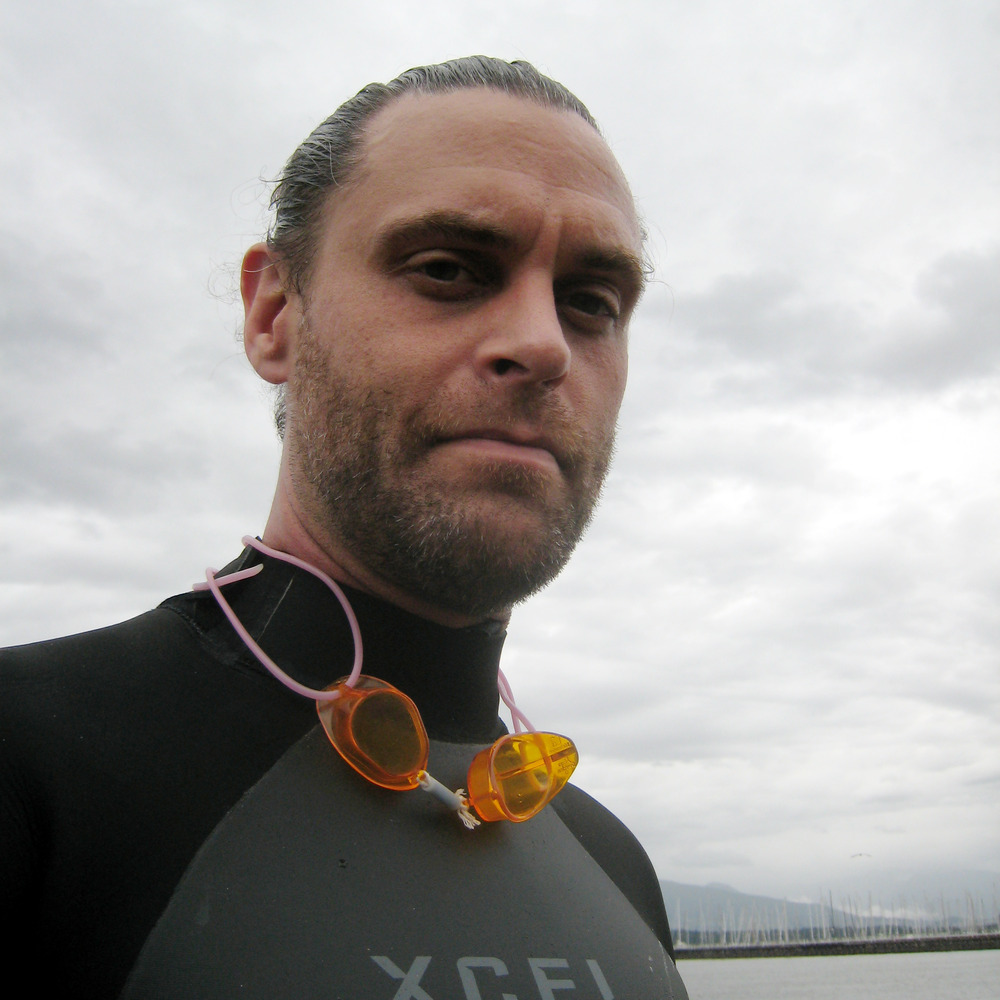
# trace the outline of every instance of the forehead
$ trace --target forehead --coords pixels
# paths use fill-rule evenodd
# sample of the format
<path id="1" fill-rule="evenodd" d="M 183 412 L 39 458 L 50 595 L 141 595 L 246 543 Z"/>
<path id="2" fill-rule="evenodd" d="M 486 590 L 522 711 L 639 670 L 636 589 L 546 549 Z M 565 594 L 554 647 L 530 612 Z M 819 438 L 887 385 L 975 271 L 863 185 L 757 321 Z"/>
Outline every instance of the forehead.
<path id="1" fill-rule="evenodd" d="M 329 206 L 331 223 L 372 229 L 400 218 L 446 209 L 510 224 L 527 231 L 555 218 L 561 227 L 589 231 L 588 239 L 611 243 L 630 253 L 641 254 L 641 232 L 631 193 L 616 160 L 600 135 L 577 114 L 486 89 L 466 89 L 444 94 L 406 94 L 376 114 L 366 130 L 361 162 L 344 187 L 332 192 Z"/>

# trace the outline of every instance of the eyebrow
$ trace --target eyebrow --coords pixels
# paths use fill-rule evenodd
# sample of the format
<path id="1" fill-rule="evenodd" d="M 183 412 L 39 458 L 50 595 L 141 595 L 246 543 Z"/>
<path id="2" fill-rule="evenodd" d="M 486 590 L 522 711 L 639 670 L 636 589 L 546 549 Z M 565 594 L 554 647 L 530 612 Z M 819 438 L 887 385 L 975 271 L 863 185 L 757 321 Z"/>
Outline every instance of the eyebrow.
<path id="1" fill-rule="evenodd" d="M 374 243 L 375 256 L 383 260 L 390 260 L 413 242 L 431 238 L 487 249 L 506 250 L 515 246 L 517 241 L 510 233 L 501 227 L 458 212 L 439 210 L 391 223 L 376 235 Z M 583 267 L 615 276 L 631 294 L 638 298 L 645 288 L 648 271 L 641 257 L 626 247 L 587 247 L 579 259 Z"/>
<path id="2" fill-rule="evenodd" d="M 413 218 L 400 220 L 387 226 L 375 236 L 374 253 L 382 259 L 390 259 L 412 242 L 428 238 L 443 239 L 486 249 L 509 249 L 515 244 L 514 238 L 500 227 L 473 219 L 462 213 L 443 211 L 434 211 Z"/>
<path id="3" fill-rule="evenodd" d="M 582 262 L 585 267 L 607 273 L 616 277 L 627 290 L 638 299 L 646 288 L 648 270 L 640 256 L 622 246 L 611 249 L 594 249 L 583 253 Z"/>

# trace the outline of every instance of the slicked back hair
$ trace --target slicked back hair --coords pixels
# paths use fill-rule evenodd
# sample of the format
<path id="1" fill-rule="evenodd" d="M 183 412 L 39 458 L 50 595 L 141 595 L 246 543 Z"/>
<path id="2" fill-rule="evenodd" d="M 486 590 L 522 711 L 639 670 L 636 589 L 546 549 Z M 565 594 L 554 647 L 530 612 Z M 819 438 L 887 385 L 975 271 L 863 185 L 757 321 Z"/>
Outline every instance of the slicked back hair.
<path id="1" fill-rule="evenodd" d="M 365 127 L 371 118 L 392 101 L 407 93 L 436 94 L 483 87 L 533 101 L 541 105 L 578 114 L 599 133 L 599 127 L 583 103 L 561 84 L 545 76 L 527 61 L 508 62 L 487 56 L 473 56 L 408 70 L 387 84 L 370 83 L 328 117 L 303 141 L 286 163 L 269 202 L 275 216 L 267 236 L 268 247 L 283 259 L 290 286 L 301 293 L 305 288 L 318 239 L 323 206 L 329 190 L 345 183 L 363 159 Z"/>

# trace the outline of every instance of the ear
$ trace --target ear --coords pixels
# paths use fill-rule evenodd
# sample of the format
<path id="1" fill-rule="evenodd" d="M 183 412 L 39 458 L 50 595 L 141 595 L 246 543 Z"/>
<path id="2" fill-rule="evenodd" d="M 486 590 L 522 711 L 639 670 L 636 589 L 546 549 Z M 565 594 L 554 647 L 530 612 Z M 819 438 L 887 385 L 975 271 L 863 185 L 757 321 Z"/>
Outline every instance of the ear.
<path id="1" fill-rule="evenodd" d="M 264 243 L 258 243 L 251 247 L 243 257 L 240 286 L 245 311 L 244 334 L 244 347 L 249 361 L 261 378 L 274 384 L 285 383 L 291 372 L 294 356 L 294 346 L 300 320 L 300 296 L 287 288 L 285 270 L 281 261 Z"/>

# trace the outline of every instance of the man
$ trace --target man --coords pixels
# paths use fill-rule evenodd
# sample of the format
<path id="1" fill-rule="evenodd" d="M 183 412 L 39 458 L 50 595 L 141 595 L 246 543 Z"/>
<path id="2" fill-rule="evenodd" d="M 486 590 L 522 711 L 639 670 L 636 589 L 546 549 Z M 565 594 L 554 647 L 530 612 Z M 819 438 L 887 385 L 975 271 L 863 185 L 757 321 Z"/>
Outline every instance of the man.
<path id="1" fill-rule="evenodd" d="M 104 631 L 10 651 L 4 662 L 2 801 L 9 968 L 43 969 L 78 997 L 432 997 L 682 997 L 656 879 L 641 849 L 613 817 L 571 785 L 525 823 L 485 823 L 470 834 L 428 796 L 380 789 L 343 765 L 318 726 L 311 701 L 277 683 L 257 662 L 267 658 L 313 697 L 359 664 L 412 699 L 430 736 L 430 769 L 449 789 L 463 784 L 470 758 L 504 733 L 497 720 L 496 670 L 510 607 L 553 579 L 588 524 L 609 461 L 627 367 L 627 324 L 643 285 L 641 232 L 629 188 L 588 113 L 576 98 L 526 64 L 476 58 L 410 71 L 388 85 L 368 87 L 322 124 L 291 157 L 272 198 L 276 218 L 268 240 L 247 252 L 242 273 L 246 353 L 259 376 L 279 387 L 283 456 L 262 554 L 253 546 L 217 576 L 216 592 L 180 595 L 140 618 Z M 326 583 L 270 553 L 287 553 L 343 585 L 359 622 L 360 645 Z"/>

